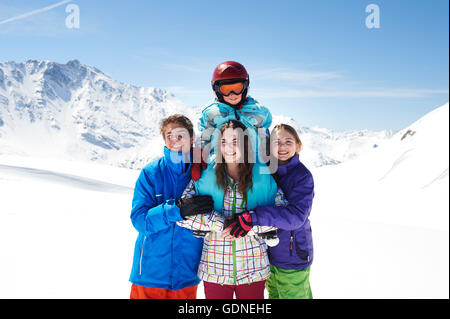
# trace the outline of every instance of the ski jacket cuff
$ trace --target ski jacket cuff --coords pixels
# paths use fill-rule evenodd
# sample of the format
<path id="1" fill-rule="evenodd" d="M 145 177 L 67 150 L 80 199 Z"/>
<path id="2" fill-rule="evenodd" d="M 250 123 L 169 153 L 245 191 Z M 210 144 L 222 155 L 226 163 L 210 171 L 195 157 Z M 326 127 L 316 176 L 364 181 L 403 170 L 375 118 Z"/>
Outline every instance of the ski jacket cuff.
<path id="1" fill-rule="evenodd" d="M 252 210 L 250 211 L 249 211 L 251 218 L 252 224 L 254 225 L 258 225 L 258 221 L 256 212 Z"/>
<path id="2" fill-rule="evenodd" d="M 165 208 L 166 215 L 168 222 L 172 222 L 174 223 L 180 221 L 184 220 L 183 219 L 181 216 L 179 207 L 176 205 L 174 200 L 172 199 L 166 201 Z"/>

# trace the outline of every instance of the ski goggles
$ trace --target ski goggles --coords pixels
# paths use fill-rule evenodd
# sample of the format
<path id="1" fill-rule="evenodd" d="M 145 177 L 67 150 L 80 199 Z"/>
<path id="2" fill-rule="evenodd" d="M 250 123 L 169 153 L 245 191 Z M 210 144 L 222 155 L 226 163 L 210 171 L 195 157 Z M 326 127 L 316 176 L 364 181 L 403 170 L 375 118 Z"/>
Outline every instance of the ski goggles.
<path id="1" fill-rule="evenodd" d="M 216 84 L 215 84 L 214 88 L 216 92 L 217 92 L 223 96 L 228 96 L 232 93 L 239 95 L 248 87 L 248 82 L 246 81 L 242 81 L 236 82 L 237 81 L 230 83 L 224 82 Z"/>

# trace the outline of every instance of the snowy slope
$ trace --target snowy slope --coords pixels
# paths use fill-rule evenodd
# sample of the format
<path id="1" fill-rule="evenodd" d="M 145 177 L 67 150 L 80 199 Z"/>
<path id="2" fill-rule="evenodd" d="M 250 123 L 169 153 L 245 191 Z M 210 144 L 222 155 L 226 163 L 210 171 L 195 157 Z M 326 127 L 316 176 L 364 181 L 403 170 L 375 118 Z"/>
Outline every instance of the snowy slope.
<path id="1" fill-rule="evenodd" d="M 399 132 L 381 146 L 361 156 L 357 160 L 341 164 L 334 169 L 325 168 L 317 172 L 319 178 L 328 174 L 333 176 L 330 184 L 330 177 L 324 177 L 327 181 L 326 187 L 331 190 L 329 196 L 336 197 L 332 195 L 333 189 L 340 187 L 341 180 L 347 180 L 346 185 L 351 186 L 347 192 L 351 198 L 347 206 L 360 206 L 363 202 L 371 204 L 366 212 L 365 217 L 370 213 L 371 219 L 383 222 L 392 222 L 448 230 L 448 213 L 444 214 L 441 209 L 448 207 L 448 191 L 449 141 L 448 103 L 430 113 L 407 128 Z M 393 207 L 386 207 L 386 202 L 397 204 Z M 390 214 L 392 209 L 399 210 L 395 215 Z M 354 211 L 355 218 L 361 213 Z M 340 202 L 349 198 L 338 198 Z M 423 195 L 428 201 L 420 200 Z"/>
<path id="2" fill-rule="evenodd" d="M 109 166 L 16 156 L 0 157 L 0 298 L 127 298 L 129 294 L 129 285 L 128 280 L 135 236 L 129 217 L 133 189 L 138 171 Z"/>
<path id="3" fill-rule="evenodd" d="M 316 188 L 316 195 L 311 219 L 313 227 L 317 257 L 312 277 L 323 297 L 333 298 L 337 295 L 354 298 L 448 298 L 449 268 L 449 179 L 448 175 L 449 157 L 449 107 L 447 103 L 396 134 L 388 142 L 353 161 L 336 166 L 313 169 Z"/>
<path id="4" fill-rule="evenodd" d="M 85 65 L 76 60 L 63 64 L 53 62 L 29 60 L 23 63 L 8 62 L 0 63 L 0 154 L 16 154 L 90 162 L 94 161 L 115 166 L 140 169 L 148 162 L 160 156 L 163 143 L 159 133 L 159 125 L 162 118 L 175 113 L 185 114 L 193 121 L 195 129 L 201 108 L 187 106 L 167 91 L 153 88 L 141 88 L 117 82 L 96 68 Z M 355 158 L 377 145 L 382 144 L 392 133 L 388 131 L 377 132 L 363 131 L 335 132 L 326 129 L 302 127 L 291 118 L 274 114 L 274 125 L 283 122 L 292 124 L 297 128 L 305 145 L 301 158 L 308 164 L 315 167 L 336 164 Z"/>
<path id="5" fill-rule="evenodd" d="M 315 259 L 311 272 L 311 284 L 315 298 L 449 298 L 449 286 L 448 173 L 448 104 L 437 109 L 397 134 L 385 144 L 352 161 L 312 169 L 315 180 L 316 192 L 311 218 L 315 251 Z M 129 219 L 133 186 L 139 172 L 135 170 L 56 159 L 0 154 L 0 298 L 128 298 L 130 286 L 128 281 L 136 232 Z M 200 287 L 199 298 L 205 295 Z"/>
<path id="6" fill-rule="evenodd" d="M 411 187 L 425 189 L 440 184 L 444 185 L 448 178 L 449 154 L 449 103 L 436 109 L 417 121 L 407 128 L 397 133 L 390 142 L 382 148 L 382 152 L 392 154 L 388 161 L 390 166 L 388 170 L 383 167 L 386 172 L 379 180 L 384 184 L 388 184 L 392 185 L 399 181 L 403 181 Z M 382 156 L 387 159 L 389 156 Z"/>

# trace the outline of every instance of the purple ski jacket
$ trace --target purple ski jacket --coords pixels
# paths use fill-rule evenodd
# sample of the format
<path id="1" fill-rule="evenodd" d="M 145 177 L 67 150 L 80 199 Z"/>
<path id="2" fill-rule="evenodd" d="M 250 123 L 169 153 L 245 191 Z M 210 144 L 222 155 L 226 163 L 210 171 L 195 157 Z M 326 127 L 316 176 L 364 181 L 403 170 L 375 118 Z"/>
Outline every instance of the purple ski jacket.
<path id="1" fill-rule="evenodd" d="M 278 228 L 279 245 L 273 247 L 269 247 L 269 259 L 271 264 L 277 268 L 298 270 L 307 268 L 312 264 L 313 258 L 313 248 L 312 235 L 309 217 L 311 211 L 314 194 L 314 183 L 312 175 L 308 169 L 300 162 L 298 154 L 296 155 L 285 165 L 279 166 L 275 175 L 278 185 L 283 191 L 288 202 L 287 206 L 262 206 L 258 207 L 251 212 L 252 221 L 254 225 L 265 226 L 273 226 Z"/>

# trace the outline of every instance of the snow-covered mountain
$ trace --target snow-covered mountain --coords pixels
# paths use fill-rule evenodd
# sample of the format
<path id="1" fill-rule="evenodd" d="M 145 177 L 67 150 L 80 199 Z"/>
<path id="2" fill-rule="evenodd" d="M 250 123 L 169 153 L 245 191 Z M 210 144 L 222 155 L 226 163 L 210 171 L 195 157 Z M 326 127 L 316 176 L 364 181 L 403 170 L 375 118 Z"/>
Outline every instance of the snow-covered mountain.
<path id="1" fill-rule="evenodd" d="M 8 62 L 0 63 L 0 154 L 17 154 L 87 161 L 94 161 L 115 166 L 139 169 L 152 160 L 160 156 L 163 144 L 159 131 L 159 124 L 163 117 L 176 113 L 185 114 L 195 122 L 199 117 L 200 107 L 189 107 L 166 90 L 155 88 L 142 88 L 118 82 L 94 67 L 87 66 L 76 60 L 63 64 L 53 62 L 29 60 L 23 63 Z M 292 119 L 281 115 L 274 115 L 274 125 L 282 122 L 292 124 L 299 132 L 304 145 L 301 157 L 308 166 L 317 167 L 344 162 L 357 157 L 382 143 L 393 134 L 389 131 L 376 132 L 364 131 L 334 132 L 326 129 L 302 127 Z"/>
<path id="2" fill-rule="evenodd" d="M 448 103 L 429 113 L 412 124 L 394 135 L 391 140 L 380 148 L 381 154 L 377 157 L 379 165 L 384 168 L 384 174 L 378 178 L 381 183 L 391 185 L 396 183 L 400 185 L 399 181 L 407 181 L 408 186 L 423 189 L 431 188 L 441 183 L 448 183 L 449 157 L 449 105 Z"/>
<path id="3" fill-rule="evenodd" d="M 120 83 L 95 68 L 84 65 L 76 60 L 63 64 L 45 61 L 35 61 L 31 60 L 24 63 L 16 63 L 12 62 L 0 63 L 0 130 L 1 152 L 9 152 L 103 162 L 118 166 L 133 167 L 141 167 L 152 157 L 154 145 L 161 144 L 158 125 L 162 118 L 174 113 L 181 113 L 192 116 L 189 108 L 167 91 L 155 88 L 142 88 Z"/>
<path id="4" fill-rule="evenodd" d="M 324 128 L 314 127 L 310 128 L 300 126 L 294 119 L 284 116 L 274 116 L 273 125 L 283 123 L 291 125 L 297 130 L 302 141 L 303 147 L 300 155 L 303 162 L 312 167 L 319 167 L 329 165 L 333 165 L 345 162 L 349 160 L 353 160 L 384 143 L 395 133 L 391 130 L 376 131 L 362 130 L 345 131 L 343 132 L 334 131 Z"/>
<path id="5" fill-rule="evenodd" d="M 386 223 L 408 224 L 417 227 L 426 227 L 434 229 L 444 229 L 448 231 L 448 213 L 449 199 L 448 195 L 449 179 L 449 106 L 448 103 L 431 112 L 397 133 L 379 147 L 364 154 L 354 161 L 349 161 L 335 167 L 324 167 L 314 170 L 318 185 L 322 184 L 323 194 L 318 196 L 320 201 L 321 196 L 326 197 L 330 203 L 345 202 L 347 213 L 351 212 L 355 218 L 361 215 L 379 222 Z M 342 194 L 335 198 L 333 193 L 344 184 L 347 189 L 348 196 L 342 197 Z M 359 207 L 365 207 L 363 213 Z M 320 205 L 327 203 L 323 200 Z"/>

